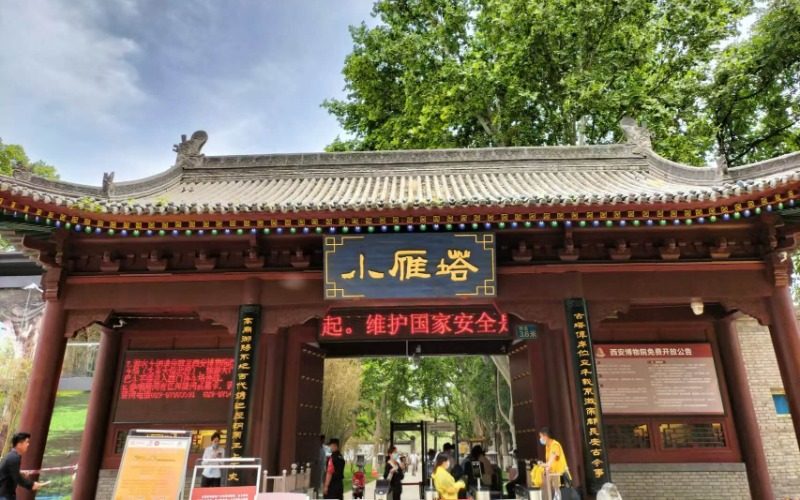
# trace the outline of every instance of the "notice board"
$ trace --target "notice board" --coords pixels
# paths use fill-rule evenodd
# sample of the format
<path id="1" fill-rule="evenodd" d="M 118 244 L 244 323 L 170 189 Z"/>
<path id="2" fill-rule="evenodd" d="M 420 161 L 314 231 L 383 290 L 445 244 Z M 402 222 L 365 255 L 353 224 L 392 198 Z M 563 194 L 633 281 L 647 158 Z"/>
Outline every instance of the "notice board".
<path id="1" fill-rule="evenodd" d="M 187 462 L 191 444 L 191 433 L 187 431 L 151 431 L 131 431 L 127 437 L 122 459 L 118 473 L 113 496 L 113 500 L 180 500 L 185 480 Z"/>
<path id="2" fill-rule="evenodd" d="M 594 346 L 600 389 L 602 411 L 606 414 L 675 415 L 723 414 L 724 410 L 711 345 L 707 343 L 686 344 L 599 344 Z"/>

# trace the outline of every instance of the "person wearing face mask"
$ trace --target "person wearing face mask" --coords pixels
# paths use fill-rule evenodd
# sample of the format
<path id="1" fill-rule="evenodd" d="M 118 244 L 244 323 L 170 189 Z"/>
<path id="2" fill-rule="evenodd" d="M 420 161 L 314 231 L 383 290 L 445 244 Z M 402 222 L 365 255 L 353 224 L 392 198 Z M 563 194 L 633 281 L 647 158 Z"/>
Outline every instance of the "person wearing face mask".
<path id="1" fill-rule="evenodd" d="M 340 443 L 338 439 L 332 438 L 328 444 L 332 453 L 328 459 L 326 470 L 326 477 L 323 489 L 323 496 L 327 499 L 332 499 L 343 500 L 344 490 L 344 482 L 343 484 L 345 465 L 345 460 L 342 455 L 339 448 Z"/>
<path id="2" fill-rule="evenodd" d="M 211 460 L 224 458 L 224 450 L 220 445 L 220 440 L 221 436 L 219 432 L 215 432 L 211 438 L 211 445 L 205 449 L 202 457 L 203 461 L 207 460 Z M 212 467 L 203 469 L 201 480 L 201 487 L 221 487 L 221 469 Z"/>
<path id="3" fill-rule="evenodd" d="M 457 500 L 460 491 L 466 488 L 465 484 L 462 480 L 456 481 L 449 472 L 450 458 L 447 454 L 442 453 L 437 456 L 434 466 L 434 471 L 432 478 L 440 500 Z"/>
<path id="4" fill-rule="evenodd" d="M 387 452 L 387 459 L 383 477 L 390 482 L 390 498 L 396 500 L 400 500 L 402 493 L 402 481 L 404 477 L 404 471 L 399 459 L 399 454 L 396 447 L 392 446 Z"/>
<path id="5" fill-rule="evenodd" d="M 539 441 L 542 446 L 545 446 L 545 452 L 546 462 L 544 463 L 546 480 L 553 494 L 552 498 L 560 500 L 561 496 L 560 492 L 561 482 L 561 477 L 567 472 L 568 466 L 566 457 L 561 444 L 553 438 L 551 432 L 547 427 L 542 427 L 539 432 Z"/>

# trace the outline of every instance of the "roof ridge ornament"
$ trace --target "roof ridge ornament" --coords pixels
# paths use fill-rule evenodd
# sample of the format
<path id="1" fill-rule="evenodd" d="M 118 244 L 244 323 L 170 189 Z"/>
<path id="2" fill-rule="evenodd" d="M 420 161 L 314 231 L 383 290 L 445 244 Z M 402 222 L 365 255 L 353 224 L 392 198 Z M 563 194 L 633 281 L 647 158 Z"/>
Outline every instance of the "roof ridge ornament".
<path id="1" fill-rule="evenodd" d="M 629 116 L 624 116 L 620 121 L 620 126 L 625 136 L 626 142 L 632 144 L 636 147 L 634 151 L 639 153 L 643 149 L 652 150 L 651 133 L 648 128 L 639 124 L 635 119 Z"/>
<path id="2" fill-rule="evenodd" d="M 181 142 L 173 146 L 173 149 L 177 154 L 175 165 L 183 168 L 195 168 L 200 166 L 205 155 L 201 154 L 201 150 L 208 139 L 208 135 L 204 130 L 199 130 L 194 132 L 188 140 L 185 134 L 181 136 Z"/>
<path id="3" fill-rule="evenodd" d="M 729 166 L 727 156 L 723 155 L 720 155 L 715 158 L 716 167 L 719 173 L 723 175 L 727 175 L 729 171 Z"/>
<path id="4" fill-rule="evenodd" d="M 112 197 L 115 192 L 115 187 L 114 180 L 115 172 L 106 172 L 103 174 L 102 185 L 102 191 L 104 195 L 108 198 Z"/>
<path id="5" fill-rule="evenodd" d="M 12 168 L 12 177 L 24 181 L 30 181 L 33 175 L 33 170 L 31 166 L 25 163 L 16 160 L 12 160 L 13 163 Z"/>

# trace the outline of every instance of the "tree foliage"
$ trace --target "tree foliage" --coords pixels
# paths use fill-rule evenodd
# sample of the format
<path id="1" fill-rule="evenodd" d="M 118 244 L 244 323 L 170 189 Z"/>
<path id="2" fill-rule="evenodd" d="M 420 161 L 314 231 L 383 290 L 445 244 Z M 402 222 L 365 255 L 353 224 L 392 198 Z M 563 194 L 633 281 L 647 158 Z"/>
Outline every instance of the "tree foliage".
<path id="1" fill-rule="evenodd" d="M 18 167 L 30 169 L 35 175 L 51 179 L 57 179 L 58 175 L 55 168 L 41 160 L 35 162 L 31 162 L 22 145 L 13 144 L 4 144 L 0 138 L 0 175 L 10 176 L 14 168 Z"/>
<path id="2" fill-rule="evenodd" d="M 16 144 L 4 144 L 0 137 L 0 175 L 4 175 L 8 176 L 12 175 L 14 168 L 19 167 L 31 170 L 33 174 L 50 179 L 58 179 L 56 168 L 40 160 L 35 162 L 31 162 L 23 147 Z M 0 251 L 9 251 L 13 248 L 9 242 L 0 236 Z"/>
<path id="3" fill-rule="evenodd" d="M 379 24 L 350 27 L 355 48 L 345 61 L 346 99 L 326 101 L 323 105 L 338 119 L 350 139 L 335 139 L 329 150 L 364 150 L 592 143 L 620 141 L 619 120 L 625 115 L 635 116 L 652 130 L 654 147 L 667 158 L 700 165 L 719 152 L 733 165 L 797 147 L 797 39 L 799 31 L 796 0 L 773 0 L 757 22 L 750 37 L 730 45 L 741 19 L 752 11 L 752 0 L 556 0 L 535 3 L 528 0 L 377 0 L 372 11 Z"/>
<path id="4" fill-rule="evenodd" d="M 408 397 L 409 391 L 409 379 L 410 367 L 408 361 L 404 358 L 377 358 L 362 360 L 361 409 L 357 418 L 357 427 L 361 436 L 371 440 L 379 450 L 384 448 L 389 439 L 391 419 L 399 420 L 404 418 L 412 408 Z"/>
<path id="5" fill-rule="evenodd" d="M 717 125 L 716 140 L 722 154 L 731 166 L 766 159 L 800 149 L 800 130 L 797 125 L 800 120 L 800 3 L 796 0 L 777 0 L 770 3 L 753 27 L 750 38 L 726 48 L 716 69 L 709 94 L 713 122 Z"/>
<path id="6" fill-rule="evenodd" d="M 357 427 L 356 435 L 372 442 L 381 451 L 390 440 L 390 421 L 402 421 L 411 416 L 434 421 L 448 421 L 457 423 L 462 436 L 471 438 L 486 437 L 493 438 L 496 432 L 507 432 L 508 428 L 498 419 L 495 366 L 484 357 L 465 356 L 461 357 L 424 357 L 415 364 L 405 358 L 389 358 L 367 359 L 362 361 L 361 400 L 356 419 Z M 501 383 L 500 403 L 508 406 L 511 399 L 507 384 Z M 326 400 L 331 396 L 326 392 Z"/>
<path id="7" fill-rule="evenodd" d="M 346 443 L 356 430 L 356 425 L 360 404 L 361 382 L 361 361 L 354 359 L 330 359 L 325 361 L 325 372 L 323 390 L 322 432 L 326 436 L 339 438 L 342 443 Z"/>

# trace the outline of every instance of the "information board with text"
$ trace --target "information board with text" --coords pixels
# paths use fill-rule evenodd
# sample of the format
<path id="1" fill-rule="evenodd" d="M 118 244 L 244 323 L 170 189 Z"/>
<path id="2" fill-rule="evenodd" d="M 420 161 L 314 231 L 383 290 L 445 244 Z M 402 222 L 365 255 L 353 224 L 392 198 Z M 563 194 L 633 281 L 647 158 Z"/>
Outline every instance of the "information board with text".
<path id="1" fill-rule="evenodd" d="M 113 500 L 178 500 L 181 496 L 186 473 L 186 468 L 191 442 L 191 433 L 187 432 L 157 431 L 147 432 L 140 434 L 136 431 L 131 431 L 127 438 L 113 496 Z"/>
<path id="2" fill-rule="evenodd" d="M 724 410 L 711 345 L 706 343 L 686 344 L 600 344 L 594 346 L 600 389 L 602 410 L 606 414 L 723 414 Z"/>

